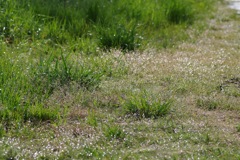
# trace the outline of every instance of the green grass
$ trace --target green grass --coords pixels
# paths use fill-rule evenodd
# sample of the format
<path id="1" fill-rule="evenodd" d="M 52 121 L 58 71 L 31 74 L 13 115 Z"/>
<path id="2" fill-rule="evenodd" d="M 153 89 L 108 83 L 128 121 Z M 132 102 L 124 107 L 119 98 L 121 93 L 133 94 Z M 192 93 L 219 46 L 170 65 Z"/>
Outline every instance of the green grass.
<path id="1" fill-rule="evenodd" d="M 99 32 L 100 38 L 100 47 L 104 49 L 112 49 L 110 48 L 120 49 L 124 51 L 130 51 L 134 50 L 140 45 L 138 42 L 136 34 L 135 27 L 130 28 L 132 29 L 127 29 L 123 26 L 119 26 L 108 28 L 106 29 L 105 27 L 101 28 Z"/>
<path id="2" fill-rule="evenodd" d="M 240 151 L 239 130 L 239 61 L 238 26 L 239 18 L 234 11 L 228 9 L 223 1 L 211 0 L 134 0 L 130 1 L 124 0 L 81 0 L 54 0 L 50 1 L 34 0 L 0 0 L 0 159 L 210 159 L 239 159 Z"/>
<path id="3" fill-rule="evenodd" d="M 238 133 L 239 131 L 240 133 L 240 125 L 239 125 L 236 127 Z"/>
<path id="4" fill-rule="evenodd" d="M 103 59 L 96 57 L 89 57 L 77 60 L 68 60 L 69 55 L 64 55 L 61 50 L 56 50 L 60 52 L 59 55 L 51 53 L 45 55 L 41 54 L 35 58 L 29 57 L 25 59 L 24 55 L 20 56 L 14 54 L 16 53 L 7 54 L 3 52 L 0 62 L 1 80 L 0 86 L 1 90 L 0 102 L 1 106 L 1 120 L 6 121 L 16 120 L 21 121 L 21 119 L 26 122 L 25 114 L 36 114 L 34 113 L 28 113 L 28 108 L 34 106 L 39 103 L 39 104 L 44 105 L 47 100 L 53 93 L 57 89 L 65 85 L 67 85 L 73 82 L 83 89 L 92 90 L 98 87 L 99 83 L 104 79 L 117 76 L 118 72 L 118 67 L 109 67 L 113 64 L 113 59 Z M 44 121 L 46 116 L 36 115 L 41 122 L 41 116 Z M 40 107 L 38 111 L 43 111 Z M 28 63 L 23 62 L 28 60 Z"/>
<path id="5" fill-rule="evenodd" d="M 170 26 L 190 25 L 203 9 L 208 9 L 208 1 L 199 2 L 188 0 L 175 0 L 167 2 L 163 0 L 157 1 L 147 0 L 149 1 L 134 1 L 130 3 L 127 1 L 121 1 L 117 0 L 111 1 L 104 0 L 100 2 L 94 0 L 90 1 L 62 1 L 56 0 L 47 2 L 43 2 L 39 0 L 35 1 L 22 1 L 16 0 L 14 1 L 1 1 L 2 10 L 5 12 L 1 17 L 0 26 L 0 36 L 9 44 L 17 44 L 23 39 L 28 39 L 31 41 L 45 40 L 49 45 L 74 43 L 76 40 L 81 39 L 86 42 L 90 40 L 91 42 L 96 44 L 96 47 L 100 47 L 104 49 L 108 49 L 115 48 L 125 50 L 135 50 L 141 46 L 144 47 L 151 39 L 156 37 L 158 35 L 149 34 L 149 31 L 155 30 L 161 34 Z M 169 35 L 165 38 L 170 39 L 177 35 Z M 145 43 L 139 41 L 139 37 L 145 39 Z M 85 51 L 85 48 L 77 48 L 74 50 L 81 50 Z M 139 6 L 146 6 L 143 8 Z"/>
<path id="6" fill-rule="evenodd" d="M 198 99 L 197 102 L 197 107 L 204 108 L 202 109 L 212 110 L 217 109 L 218 105 L 218 103 L 214 101 L 210 100 Z"/>
<path id="7" fill-rule="evenodd" d="M 105 125 L 104 134 L 106 138 L 110 140 L 113 139 L 117 139 L 122 140 L 124 139 L 126 135 L 125 134 L 120 127 L 115 125 L 109 126 L 110 125 Z"/>
<path id="8" fill-rule="evenodd" d="M 96 127 L 98 124 L 96 116 L 96 113 L 93 111 L 88 111 L 88 115 L 87 120 L 86 120 L 89 125 L 94 126 Z"/>
<path id="9" fill-rule="evenodd" d="M 132 95 L 125 100 L 124 101 L 122 105 L 123 109 L 126 114 L 131 114 L 139 118 L 157 118 L 165 115 L 168 113 L 169 113 L 171 105 L 170 101 L 164 102 L 158 99 L 154 99 L 146 93 L 142 93 L 138 94 L 137 93 Z"/>
<path id="10" fill-rule="evenodd" d="M 182 1 L 177 0 L 173 0 L 171 1 L 166 1 L 165 8 L 165 14 L 167 21 L 169 21 L 171 23 L 177 23 L 175 24 L 184 23 L 192 23 L 194 16 L 194 14 L 192 10 L 190 1 L 186 1 L 182 0 Z"/>

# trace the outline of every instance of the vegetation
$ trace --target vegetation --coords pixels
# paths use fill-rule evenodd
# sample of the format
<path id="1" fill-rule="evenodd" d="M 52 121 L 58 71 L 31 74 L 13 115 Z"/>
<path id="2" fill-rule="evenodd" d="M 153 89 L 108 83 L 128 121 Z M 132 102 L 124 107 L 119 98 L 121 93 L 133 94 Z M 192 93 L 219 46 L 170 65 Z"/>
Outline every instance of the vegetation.
<path id="1" fill-rule="evenodd" d="M 132 96 L 126 100 L 124 100 L 123 105 L 124 111 L 128 114 L 132 114 L 140 118 L 158 118 L 158 117 L 166 115 L 169 111 L 170 107 L 170 102 L 166 102 L 162 103 L 161 102 L 160 100 L 150 100 L 149 96 L 145 94 L 137 94 Z"/>
<path id="2" fill-rule="evenodd" d="M 238 28 L 239 17 L 233 10 L 226 8 L 226 2 L 214 0 L 134 0 L 130 2 L 126 0 L 53 0 L 49 1 L 35 0 L 0 0 L 0 159 L 209 159 L 240 159 L 240 141 L 239 136 L 240 90 Z"/>
<path id="3" fill-rule="evenodd" d="M 23 40 L 27 40 L 33 43 L 37 41 L 43 41 L 51 46 L 61 45 L 66 47 L 73 51 L 91 53 L 95 53 L 98 47 L 105 49 L 109 49 L 114 48 L 129 51 L 139 48 L 145 48 L 144 44 L 146 45 L 152 39 L 159 39 L 156 43 L 161 46 L 170 46 L 177 42 L 172 41 L 167 44 L 163 44 L 161 38 L 171 39 L 177 35 L 166 35 L 166 37 L 161 37 L 161 34 L 168 33 L 172 25 L 181 30 L 187 26 L 200 16 L 200 13 L 208 9 L 208 5 L 213 2 L 203 1 L 202 2 L 187 0 L 173 0 L 169 1 L 161 0 L 155 1 L 151 0 L 145 1 L 142 0 L 129 2 L 125 0 L 115 0 L 111 1 L 107 0 L 98 1 L 94 0 L 89 1 L 63 0 L 56 0 L 43 2 L 40 0 L 31 0 L 25 1 L 21 0 L 5 1 L 1 0 L 1 11 L 0 34 L 3 40 L 8 43 L 19 44 Z M 156 35 L 149 34 L 153 30 L 159 33 Z M 181 34 L 178 34 L 179 38 L 181 40 Z"/>

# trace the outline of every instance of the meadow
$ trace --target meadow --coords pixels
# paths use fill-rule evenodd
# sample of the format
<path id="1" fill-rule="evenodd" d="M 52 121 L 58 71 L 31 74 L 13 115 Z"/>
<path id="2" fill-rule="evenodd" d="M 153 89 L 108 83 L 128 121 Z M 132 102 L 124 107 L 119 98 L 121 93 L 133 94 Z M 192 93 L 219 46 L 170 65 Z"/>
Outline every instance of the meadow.
<path id="1" fill-rule="evenodd" d="M 236 11 L 227 8 L 227 2 L 220 0 L 134 0 L 130 1 L 124 0 L 53 0 L 49 1 L 35 0 L 0 0 L 0 159 L 143 159 L 240 159 L 240 93 L 239 16 Z"/>

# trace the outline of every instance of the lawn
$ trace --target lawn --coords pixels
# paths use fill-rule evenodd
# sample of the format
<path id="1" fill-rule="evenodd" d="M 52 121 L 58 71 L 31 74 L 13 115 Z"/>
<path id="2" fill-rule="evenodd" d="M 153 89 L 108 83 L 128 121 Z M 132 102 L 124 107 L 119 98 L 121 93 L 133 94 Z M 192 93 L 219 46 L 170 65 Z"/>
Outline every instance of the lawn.
<path id="1" fill-rule="evenodd" d="M 91 0 L 87 1 L 67 0 L 54 0 L 50 1 L 32 0 L 0 0 L 0 155 L 0 159 L 151 159 L 240 159 L 240 53 L 240 32 L 239 23 L 240 17 L 237 12 L 229 8 L 224 0 L 133 0 L 129 2 L 125 0 Z"/>

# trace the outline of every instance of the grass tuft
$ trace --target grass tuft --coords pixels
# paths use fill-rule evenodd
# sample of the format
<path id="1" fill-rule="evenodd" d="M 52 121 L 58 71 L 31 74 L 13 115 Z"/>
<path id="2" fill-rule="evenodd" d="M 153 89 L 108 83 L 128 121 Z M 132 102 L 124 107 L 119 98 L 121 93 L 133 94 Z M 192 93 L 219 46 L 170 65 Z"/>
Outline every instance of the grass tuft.
<path id="1" fill-rule="evenodd" d="M 5 108 L 0 114 L 0 119 L 5 125 L 5 126 L 9 127 L 16 122 L 22 123 L 25 122 L 29 121 L 35 123 L 37 123 L 47 121 L 52 122 L 60 119 L 60 111 L 57 109 L 50 108 L 46 108 L 40 105 L 35 105 L 37 106 L 31 106 L 27 107 L 27 106 L 11 108 Z"/>
<path id="2" fill-rule="evenodd" d="M 212 100 L 206 99 L 198 99 L 197 102 L 197 107 L 209 110 L 213 110 L 217 109 L 218 105 L 218 103 Z"/>
<path id="3" fill-rule="evenodd" d="M 89 125 L 96 127 L 98 124 L 95 112 L 90 110 L 88 112 L 87 120 L 86 120 Z"/>
<path id="4" fill-rule="evenodd" d="M 125 136 L 126 136 L 124 132 L 120 127 L 121 126 L 113 125 L 109 125 L 105 124 L 104 130 L 104 134 L 106 138 L 110 140 L 115 139 L 121 140 L 125 138 Z"/>
<path id="5" fill-rule="evenodd" d="M 240 133 L 240 124 L 236 127 L 238 133 L 239 131 Z"/>
<path id="6" fill-rule="evenodd" d="M 0 126 L 0 138 L 2 138 L 5 134 L 5 130 L 3 125 L 1 123 Z"/>
<path id="7" fill-rule="evenodd" d="M 41 106 L 37 105 L 36 106 L 32 106 L 27 109 L 24 114 L 24 120 L 26 121 L 35 122 L 35 123 L 47 121 L 52 122 L 56 120 L 60 120 L 60 113 L 59 109 L 55 108 L 51 108 L 51 107 L 46 108 L 40 105 Z"/>
<path id="8" fill-rule="evenodd" d="M 161 100 L 157 99 L 156 100 L 152 100 L 150 96 L 145 93 L 141 93 L 143 94 L 138 94 L 132 95 L 125 100 L 124 100 L 122 105 L 125 113 L 127 114 L 131 114 L 136 116 L 139 118 L 157 118 L 165 115 L 169 113 L 171 105 L 170 101 L 166 102 L 161 102 Z"/>
<path id="9" fill-rule="evenodd" d="M 116 25 L 118 26 L 113 26 L 106 29 L 107 28 L 101 28 L 99 32 L 100 38 L 100 44 L 101 48 L 108 50 L 112 49 L 110 48 L 120 49 L 124 51 L 130 51 L 135 50 L 136 47 L 137 49 L 138 43 L 137 41 L 135 27 L 128 29 L 125 26 L 121 25 Z"/>
<path id="10" fill-rule="evenodd" d="M 165 2 L 166 7 L 165 8 L 165 14 L 167 19 L 170 23 L 174 23 L 178 24 L 183 23 L 191 23 L 193 22 L 194 14 L 192 10 L 191 5 L 189 2 L 190 1 L 182 0 L 170 0 Z"/>

